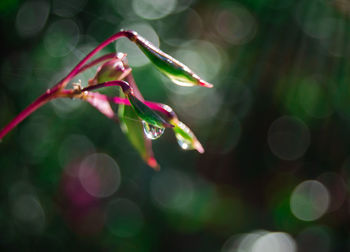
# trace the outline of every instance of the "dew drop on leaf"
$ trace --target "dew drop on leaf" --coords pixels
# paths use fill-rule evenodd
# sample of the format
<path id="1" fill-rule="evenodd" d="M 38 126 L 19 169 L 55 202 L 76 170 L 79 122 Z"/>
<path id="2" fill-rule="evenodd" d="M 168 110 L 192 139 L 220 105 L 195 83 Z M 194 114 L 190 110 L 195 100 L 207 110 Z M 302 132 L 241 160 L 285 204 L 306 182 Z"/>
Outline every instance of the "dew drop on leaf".
<path id="1" fill-rule="evenodd" d="M 164 132 L 165 128 L 163 127 L 157 127 L 153 125 L 146 123 L 148 122 L 142 121 L 144 132 L 147 138 L 151 139 L 152 140 L 159 138 Z"/>
<path id="2" fill-rule="evenodd" d="M 177 85 L 187 87 L 191 87 L 196 85 L 191 82 L 185 79 L 174 75 L 168 74 L 166 73 L 167 76 Z"/>
<path id="3" fill-rule="evenodd" d="M 179 134 L 176 134 L 177 141 L 179 145 L 183 150 L 187 150 L 194 149 L 194 148 L 191 141 L 187 139 L 186 139 Z"/>

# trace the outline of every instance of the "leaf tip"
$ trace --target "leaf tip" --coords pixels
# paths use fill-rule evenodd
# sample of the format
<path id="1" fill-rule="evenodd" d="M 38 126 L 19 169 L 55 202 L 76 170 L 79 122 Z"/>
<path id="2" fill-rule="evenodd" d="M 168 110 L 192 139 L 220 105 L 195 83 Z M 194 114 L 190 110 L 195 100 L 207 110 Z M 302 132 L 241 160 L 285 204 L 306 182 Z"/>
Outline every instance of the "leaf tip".
<path id="1" fill-rule="evenodd" d="M 213 88 L 213 84 L 207 82 L 203 80 L 199 80 L 199 85 L 205 87 L 209 88 Z"/>
<path id="2" fill-rule="evenodd" d="M 200 143 L 199 141 L 195 141 L 193 145 L 193 146 L 199 153 L 203 154 L 205 151 L 203 147 Z"/>
<path id="3" fill-rule="evenodd" d="M 156 171 L 159 171 L 160 170 L 160 166 L 159 165 L 154 157 L 149 157 L 147 161 L 147 164 Z"/>

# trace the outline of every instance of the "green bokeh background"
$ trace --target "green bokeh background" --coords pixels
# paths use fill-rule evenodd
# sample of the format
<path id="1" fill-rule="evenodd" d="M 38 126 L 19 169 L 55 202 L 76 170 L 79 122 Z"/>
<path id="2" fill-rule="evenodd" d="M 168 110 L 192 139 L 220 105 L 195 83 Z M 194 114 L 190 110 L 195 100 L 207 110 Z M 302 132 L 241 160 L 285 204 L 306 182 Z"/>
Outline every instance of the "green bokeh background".
<path id="1" fill-rule="evenodd" d="M 268 0 L 207 1 L 183 0 L 152 1 L 140 0 L 11 1 L 3 0 L 0 4 L 1 36 L 2 44 L 0 72 L 0 126 L 5 125 L 40 94 L 65 76 L 94 46 L 122 28 L 132 28 L 153 42 L 159 41 L 161 49 L 185 63 L 214 85 L 214 89 L 176 87 L 151 65 L 133 54 L 137 47 L 128 47 L 128 40 L 117 42 L 117 47 L 129 55 L 135 79 L 145 99 L 168 104 L 176 111 L 180 119 L 194 131 L 206 150 L 204 154 L 181 150 L 171 130 L 153 143 L 155 155 L 162 168 L 157 173 L 145 164 L 123 134 L 118 124 L 102 115 L 87 103 L 74 100 L 57 100 L 39 109 L 4 138 L 0 146 L 0 247 L 2 251 L 237 251 L 350 251 L 349 223 L 350 119 L 350 70 L 348 60 L 350 53 L 350 3 L 344 0 Z M 86 190 L 79 176 L 81 164 L 95 153 L 111 161 L 120 174 L 120 186 L 107 197 L 95 197 Z M 277 249 L 268 242 L 265 248 L 243 248 L 239 238 L 249 234 L 261 234 L 257 232 L 283 232 L 294 245 Z M 302 213 L 313 213 L 324 203 L 328 206 L 320 215 L 307 222 L 292 211 L 291 199 L 296 187 L 307 180 L 314 186 L 302 196 Z M 83 85 L 95 75 L 96 68 L 80 76 Z M 115 45 L 110 45 L 104 52 L 115 52 Z M 119 94 L 115 89 L 109 89 L 110 94 Z"/>

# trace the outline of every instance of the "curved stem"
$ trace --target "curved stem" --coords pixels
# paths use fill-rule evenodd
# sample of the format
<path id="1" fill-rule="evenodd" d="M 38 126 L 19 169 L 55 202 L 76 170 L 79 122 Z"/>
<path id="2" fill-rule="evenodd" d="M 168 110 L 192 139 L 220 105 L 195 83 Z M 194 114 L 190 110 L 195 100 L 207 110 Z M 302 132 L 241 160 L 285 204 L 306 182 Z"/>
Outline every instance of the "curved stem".
<path id="1" fill-rule="evenodd" d="M 104 41 L 100 44 L 94 49 L 82 60 L 75 66 L 72 70 L 62 81 L 57 84 L 59 87 L 60 88 L 64 88 L 67 84 L 80 70 L 83 65 L 91 58 L 97 53 L 105 47 L 116 40 L 122 37 L 128 37 L 129 35 L 130 34 L 126 31 L 121 31 L 113 35 Z"/>
<path id="2" fill-rule="evenodd" d="M 117 58 L 116 54 L 114 53 L 111 53 L 104 55 L 94 60 L 89 63 L 88 63 L 81 67 L 77 73 L 75 74 L 77 75 L 91 67 L 92 67 L 100 63 L 109 59 Z"/>
<path id="3" fill-rule="evenodd" d="M 28 116 L 36 110 L 48 102 L 56 97 L 57 92 L 52 92 L 48 91 L 35 100 L 35 101 L 28 106 L 19 114 L 8 124 L 2 129 L 0 131 L 0 140 L 15 127 L 21 122 Z"/>
<path id="4" fill-rule="evenodd" d="M 177 116 L 175 112 L 167 105 L 159 103 L 147 101 L 144 101 L 144 104 L 148 106 L 151 109 L 157 111 L 161 113 L 170 120 L 173 119 L 177 119 Z M 115 97 L 111 97 L 103 94 L 99 94 L 98 98 L 102 100 L 104 100 L 115 103 L 116 104 L 122 105 L 131 106 L 130 102 L 127 98 Z"/>
<path id="5" fill-rule="evenodd" d="M 125 81 L 119 80 L 121 81 L 118 80 L 114 81 L 110 81 L 101 83 L 91 86 L 86 87 L 81 90 L 81 92 L 94 90 L 97 89 L 105 87 L 116 86 L 120 86 L 125 94 L 130 93 L 128 92 L 132 93 L 133 92 L 129 84 Z"/>
<path id="6" fill-rule="evenodd" d="M 38 98 L 21 112 L 8 124 L 4 128 L 0 130 L 0 139 L 1 139 L 16 126 L 28 116 L 41 106 L 45 104 L 50 100 L 62 96 L 68 96 L 62 92 L 64 88 L 73 77 L 90 67 L 99 63 L 105 60 L 115 57 L 115 54 L 107 54 L 85 65 L 84 64 L 97 53 L 105 47 L 114 41 L 122 37 L 129 37 L 131 32 L 125 31 L 120 31 L 107 39 L 100 44 L 94 49 L 82 60 L 72 69 L 70 73 L 53 87 L 47 90 L 47 92 Z M 124 92 L 128 92 L 129 89 L 131 93 L 129 85 L 125 82 L 116 82 L 112 83 L 104 83 L 105 86 L 109 86 L 116 85 L 121 86 Z"/>

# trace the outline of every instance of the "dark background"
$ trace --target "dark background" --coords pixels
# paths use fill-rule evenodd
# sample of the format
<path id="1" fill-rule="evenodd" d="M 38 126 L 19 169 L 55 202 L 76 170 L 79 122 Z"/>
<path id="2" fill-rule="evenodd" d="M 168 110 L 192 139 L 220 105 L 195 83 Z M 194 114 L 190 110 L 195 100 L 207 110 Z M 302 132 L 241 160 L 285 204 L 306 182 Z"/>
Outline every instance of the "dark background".
<path id="1" fill-rule="evenodd" d="M 44 1 L 2 0 L 0 4 L 1 35 L 0 96 L 0 126 L 5 125 L 32 101 L 62 78 L 97 44 L 122 28 L 135 30 L 170 54 L 188 65 L 206 80 L 214 84 L 214 89 L 177 87 L 159 73 L 140 53 L 137 48 L 124 38 L 117 42 L 117 49 L 127 53 L 137 82 L 146 100 L 168 103 L 177 113 L 180 119 L 192 128 L 207 152 L 182 151 L 170 129 L 153 144 L 155 155 L 161 166 L 161 172 L 155 172 L 144 163 L 115 122 L 105 117 L 86 103 L 74 100 L 56 100 L 39 109 L 5 137 L 0 145 L 0 248 L 10 251 L 203 251 L 276 252 L 303 251 L 350 251 L 349 227 L 350 115 L 349 22 L 350 2 L 345 0 L 264 0 L 214 1 L 172 0 Z M 84 86 L 95 74 L 94 68 L 78 77 Z M 102 194 L 95 195 L 93 180 L 102 183 Z M 97 158 L 97 175 L 85 167 Z M 104 52 L 115 52 L 115 45 L 110 45 Z"/>

